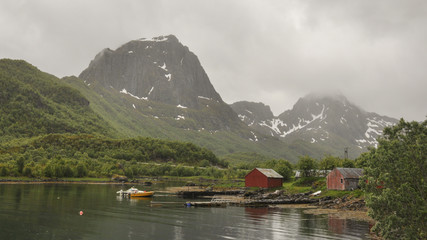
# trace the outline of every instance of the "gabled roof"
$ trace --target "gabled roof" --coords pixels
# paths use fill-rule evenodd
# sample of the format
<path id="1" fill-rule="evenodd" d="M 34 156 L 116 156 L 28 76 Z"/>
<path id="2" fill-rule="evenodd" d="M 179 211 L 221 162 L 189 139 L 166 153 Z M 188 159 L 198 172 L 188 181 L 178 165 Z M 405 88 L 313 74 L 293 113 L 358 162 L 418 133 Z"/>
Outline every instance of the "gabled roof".
<path id="1" fill-rule="evenodd" d="M 345 178 L 360 178 L 363 174 L 363 169 L 359 168 L 336 168 L 343 176 Z"/>
<path id="2" fill-rule="evenodd" d="M 272 169 L 258 168 L 256 168 L 256 169 L 269 178 L 283 178 L 283 176 L 282 176 Z"/>

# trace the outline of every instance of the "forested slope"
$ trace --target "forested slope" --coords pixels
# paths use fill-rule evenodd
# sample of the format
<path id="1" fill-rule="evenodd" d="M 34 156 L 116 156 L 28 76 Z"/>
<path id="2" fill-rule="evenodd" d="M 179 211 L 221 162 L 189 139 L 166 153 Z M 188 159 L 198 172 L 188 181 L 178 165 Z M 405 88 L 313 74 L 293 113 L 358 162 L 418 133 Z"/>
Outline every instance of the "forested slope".
<path id="1" fill-rule="evenodd" d="M 89 106 L 89 101 L 78 91 L 64 83 L 59 79 L 52 75 L 42 72 L 35 67 L 21 60 L 14 60 L 2 59 L 0 62 L 0 141 L 9 140 L 18 137 L 30 137 L 42 134 L 57 133 L 87 133 L 111 136 L 115 135 L 115 130 L 109 126 L 109 124 L 93 112 Z"/>

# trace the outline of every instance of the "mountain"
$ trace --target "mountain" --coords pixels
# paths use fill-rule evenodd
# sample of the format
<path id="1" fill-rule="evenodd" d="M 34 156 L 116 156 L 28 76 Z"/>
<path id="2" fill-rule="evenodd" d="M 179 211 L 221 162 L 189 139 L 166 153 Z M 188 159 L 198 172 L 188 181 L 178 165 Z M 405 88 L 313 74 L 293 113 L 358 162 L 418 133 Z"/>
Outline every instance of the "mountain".
<path id="1" fill-rule="evenodd" d="M 368 147 L 376 145 L 376 140 L 384 126 L 392 124 L 397 121 L 374 113 L 367 113 L 351 103 L 343 95 L 330 95 L 312 94 L 299 99 L 292 109 L 275 117 L 268 106 L 261 103 L 239 102 L 228 106 L 214 88 L 196 55 L 172 35 L 149 38 L 144 38 L 128 42 L 115 50 L 105 49 L 98 53 L 78 78 L 69 78 L 63 79 L 75 87 L 89 99 L 95 112 L 104 118 L 124 137 L 146 136 L 183 141 L 190 141 L 213 150 L 216 154 L 223 155 L 239 152 L 258 152 L 269 156 L 286 158 L 294 162 L 302 154 L 320 158 L 326 154 L 342 155 L 344 148 L 349 148 L 350 157 L 356 157 Z"/>
<path id="2" fill-rule="evenodd" d="M 255 130 L 278 138 L 287 143 L 292 143 L 296 141 L 309 143 L 315 146 L 320 146 L 327 151 L 342 152 L 344 148 L 350 148 L 350 151 L 356 156 L 367 149 L 368 147 L 377 145 L 377 139 L 381 134 L 384 127 L 396 124 L 398 120 L 389 117 L 367 112 L 361 109 L 354 104 L 348 101 L 346 97 L 340 94 L 320 94 L 310 94 L 298 100 L 291 110 L 288 110 L 275 117 L 268 107 L 261 103 L 242 102 L 241 101 L 230 105 L 237 113 L 242 122 Z"/>
<path id="3" fill-rule="evenodd" d="M 181 44 L 175 36 L 169 35 L 146 39 L 140 39 L 128 42 L 115 50 L 107 49 L 102 50 L 79 76 L 89 86 L 95 85 L 99 88 L 107 88 L 132 98 L 149 103 L 163 104 L 174 107 L 166 111 L 154 111 L 152 116 L 175 119 L 179 121 L 193 121 L 193 124 L 185 124 L 186 128 L 197 130 L 206 129 L 210 130 L 235 129 L 242 128 L 241 124 L 233 110 L 224 102 L 214 88 L 195 54 L 190 51 L 187 47 Z"/>
<path id="4" fill-rule="evenodd" d="M 103 119 L 93 112 L 87 99 L 78 91 L 54 76 L 40 71 L 35 67 L 24 61 L 18 60 L 0 59 L 0 141 L 20 137 L 31 137 L 43 134 L 58 133 L 81 133 L 98 134 L 108 136 L 114 135 L 114 131 Z"/>
<path id="5" fill-rule="evenodd" d="M 191 142 L 207 148 L 219 155 L 224 155 L 239 152 L 256 152 L 278 158 L 296 159 L 297 152 L 286 147 L 284 143 L 275 138 L 258 133 L 242 122 L 230 106 L 224 102 L 214 88 L 195 54 L 179 42 L 175 36 L 171 35 L 145 39 L 141 39 L 128 42 L 115 50 L 105 49 L 99 53 L 84 71 L 78 77 L 67 77 L 63 80 L 78 90 L 90 101 L 92 109 L 106 120 L 119 132 L 119 137 L 129 137 L 144 136 Z"/>

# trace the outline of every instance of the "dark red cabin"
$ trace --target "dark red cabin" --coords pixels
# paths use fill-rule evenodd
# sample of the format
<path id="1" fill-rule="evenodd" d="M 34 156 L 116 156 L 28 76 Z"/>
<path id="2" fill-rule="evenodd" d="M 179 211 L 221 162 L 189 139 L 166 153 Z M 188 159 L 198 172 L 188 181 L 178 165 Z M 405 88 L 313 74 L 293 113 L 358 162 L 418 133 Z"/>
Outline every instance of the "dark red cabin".
<path id="1" fill-rule="evenodd" d="M 273 169 L 255 168 L 249 173 L 245 176 L 245 186 L 248 187 L 256 187 L 267 188 L 282 187 L 283 181 L 283 177 L 275 171 Z"/>
<path id="2" fill-rule="evenodd" d="M 353 190 L 358 188 L 359 186 L 358 182 L 363 173 L 363 169 L 359 168 L 334 168 L 327 176 L 327 189 L 340 190 Z"/>

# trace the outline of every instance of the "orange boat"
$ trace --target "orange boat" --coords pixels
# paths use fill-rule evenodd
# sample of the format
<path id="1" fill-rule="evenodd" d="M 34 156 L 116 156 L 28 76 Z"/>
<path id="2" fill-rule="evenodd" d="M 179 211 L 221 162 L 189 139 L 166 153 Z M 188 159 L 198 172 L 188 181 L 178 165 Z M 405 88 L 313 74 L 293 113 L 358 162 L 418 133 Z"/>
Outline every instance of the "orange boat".
<path id="1" fill-rule="evenodd" d="M 132 187 L 131 188 L 125 191 L 121 190 L 117 192 L 119 194 L 123 196 L 132 197 L 152 197 L 154 195 L 154 191 L 143 191 L 136 189 L 138 188 Z"/>
<path id="2" fill-rule="evenodd" d="M 130 197 L 150 197 L 154 195 L 154 191 L 139 191 L 137 192 L 132 193 L 131 192 Z"/>

